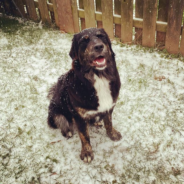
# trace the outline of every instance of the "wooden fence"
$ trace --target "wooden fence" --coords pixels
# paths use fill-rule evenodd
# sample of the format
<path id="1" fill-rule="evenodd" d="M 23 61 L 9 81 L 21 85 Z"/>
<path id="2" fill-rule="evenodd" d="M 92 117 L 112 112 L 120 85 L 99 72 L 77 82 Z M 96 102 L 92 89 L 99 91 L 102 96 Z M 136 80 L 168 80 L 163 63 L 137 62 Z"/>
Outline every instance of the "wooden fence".
<path id="1" fill-rule="evenodd" d="M 181 53 L 184 57 L 184 35 L 182 23 L 184 4 L 184 0 L 135 0 L 135 5 L 132 0 L 0 0 L 0 11 L 15 16 L 21 16 L 36 21 L 43 20 L 41 22 L 51 24 L 53 21 L 62 30 L 69 33 L 76 33 L 83 29 L 91 27 L 103 27 L 111 38 L 118 37 L 124 43 L 132 44 L 133 43 L 140 44 L 147 47 L 157 47 L 163 49 L 165 48 L 169 53 L 174 54 Z"/>

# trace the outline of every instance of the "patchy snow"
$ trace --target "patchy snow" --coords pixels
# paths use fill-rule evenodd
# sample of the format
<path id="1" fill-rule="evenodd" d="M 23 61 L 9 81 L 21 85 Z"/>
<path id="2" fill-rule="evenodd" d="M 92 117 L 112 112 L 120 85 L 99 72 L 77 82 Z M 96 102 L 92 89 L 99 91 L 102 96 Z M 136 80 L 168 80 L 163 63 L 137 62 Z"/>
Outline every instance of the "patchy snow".
<path id="1" fill-rule="evenodd" d="M 48 128 L 46 120 L 49 101 L 46 98 L 48 90 L 53 83 L 56 82 L 57 78 L 71 67 L 71 60 L 68 55 L 71 44 L 72 35 L 62 34 L 57 30 L 47 29 L 40 29 L 40 26 L 34 23 L 26 22 L 14 33 L 7 33 L 0 28 L 0 103 L 0 141 L 0 183 L 3 184 L 11 183 L 15 184 L 28 183 L 55 184 L 64 183 L 82 184 L 121 183 L 184 183 L 184 128 L 183 124 L 184 116 L 184 63 L 178 59 L 164 59 L 161 54 L 155 51 L 151 52 L 135 46 L 125 46 L 113 41 L 113 48 L 116 55 L 117 64 L 121 79 L 122 85 L 119 98 L 114 111 L 113 117 L 114 127 L 120 131 L 123 136 L 122 140 L 118 142 L 112 142 L 106 135 L 104 128 L 98 129 L 95 127 L 90 127 L 90 133 L 91 143 L 94 153 L 94 159 L 91 164 L 86 164 L 81 161 L 79 156 L 81 149 L 81 144 L 77 133 L 70 139 L 66 140 L 61 134 L 59 130 L 53 130 Z"/>

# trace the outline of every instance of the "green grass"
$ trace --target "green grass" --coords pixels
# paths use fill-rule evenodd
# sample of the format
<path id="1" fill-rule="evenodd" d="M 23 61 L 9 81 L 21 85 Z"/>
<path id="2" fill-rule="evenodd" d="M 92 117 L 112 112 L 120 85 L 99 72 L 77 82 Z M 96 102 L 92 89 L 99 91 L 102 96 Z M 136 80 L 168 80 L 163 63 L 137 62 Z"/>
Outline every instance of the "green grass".
<path id="1" fill-rule="evenodd" d="M 93 127 L 90 130 L 91 142 L 93 146 L 95 154 L 95 159 L 91 164 L 87 165 L 82 162 L 79 157 L 81 147 L 79 138 L 76 133 L 73 138 L 66 141 L 61 135 L 59 131 L 50 130 L 46 125 L 48 102 L 46 99 L 48 89 L 57 78 L 71 67 L 71 60 L 68 55 L 71 44 L 72 35 L 62 34 L 53 28 L 49 29 L 46 27 L 40 28 L 38 24 L 31 22 L 20 23 L 16 20 L 8 20 L 5 16 L 0 29 L 1 32 L 0 39 L 8 39 L 7 44 L 2 45 L 0 72 L 1 76 L 0 81 L 2 85 L 1 90 L 0 101 L 4 105 L 0 107 L 2 124 L 0 124 L 0 163 L 1 161 L 0 170 L 0 183 L 10 183 L 49 184 L 51 179 L 57 184 L 64 183 L 80 183 L 87 175 L 92 182 L 99 184 L 130 184 L 137 183 L 161 184 L 165 183 L 182 184 L 181 177 L 183 180 L 183 168 L 179 161 L 182 160 L 183 152 L 182 136 L 183 136 L 183 117 L 179 114 L 183 112 L 184 94 L 175 95 L 181 84 L 177 84 L 177 77 L 183 74 L 182 58 L 169 55 L 165 50 L 161 52 L 155 49 L 151 49 L 140 46 L 130 46 L 116 42 L 113 46 L 116 53 L 118 67 L 122 81 L 122 85 L 119 98 L 114 111 L 113 118 L 115 128 L 121 131 L 123 138 L 121 142 L 112 142 L 106 136 L 104 129 L 97 129 Z M 154 76 L 167 76 L 163 81 L 155 80 Z M 163 119 L 161 112 L 165 113 L 167 116 Z M 147 62 L 145 62 L 148 58 L 152 65 Z M 108 180 L 106 176 L 112 176 Z M 41 179 L 46 178 L 44 182 Z"/>

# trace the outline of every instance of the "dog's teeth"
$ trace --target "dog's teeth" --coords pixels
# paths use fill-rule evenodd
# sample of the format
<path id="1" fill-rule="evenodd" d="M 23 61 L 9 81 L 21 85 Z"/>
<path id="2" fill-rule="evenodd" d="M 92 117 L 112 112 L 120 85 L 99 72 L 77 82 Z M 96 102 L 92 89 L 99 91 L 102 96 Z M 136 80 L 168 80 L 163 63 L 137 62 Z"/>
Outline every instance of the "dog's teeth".
<path id="1" fill-rule="evenodd" d="M 95 61 L 97 65 L 103 65 L 105 62 L 105 58 L 103 61 L 99 63 L 98 61 Z"/>

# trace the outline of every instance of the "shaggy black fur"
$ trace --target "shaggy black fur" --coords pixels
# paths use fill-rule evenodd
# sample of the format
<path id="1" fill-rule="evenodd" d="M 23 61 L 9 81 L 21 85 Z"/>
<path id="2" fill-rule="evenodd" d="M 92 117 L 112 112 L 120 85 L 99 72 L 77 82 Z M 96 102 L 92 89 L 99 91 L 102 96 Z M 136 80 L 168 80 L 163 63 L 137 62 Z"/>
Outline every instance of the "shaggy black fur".
<path id="1" fill-rule="evenodd" d="M 99 97 L 97 96 L 97 92 L 94 87 L 95 82 L 94 75 L 100 78 L 106 78 L 109 82 L 109 87 L 114 105 L 118 97 L 120 86 L 120 81 L 118 72 L 116 66 L 115 59 L 115 55 L 111 47 L 111 43 L 109 38 L 104 29 L 90 28 L 91 29 L 86 29 L 79 33 L 74 35 L 70 55 L 72 59 L 72 68 L 65 74 L 60 77 L 57 82 L 50 90 L 49 95 L 50 101 L 48 119 L 48 123 L 50 127 L 55 128 L 60 128 L 63 135 L 67 137 L 71 137 L 73 133 L 73 123 L 75 122 L 78 129 L 79 135 L 81 139 L 82 144 L 81 159 L 86 162 L 90 162 L 93 158 L 93 152 L 90 143 L 89 135 L 87 127 L 89 123 L 93 123 L 97 121 L 104 120 L 105 127 L 108 135 L 112 140 L 117 140 L 121 139 L 121 134 L 112 127 L 111 113 L 112 113 L 114 106 L 106 108 L 109 109 L 102 112 L 98 112 L 99 102 Z M 98 68 L 94 61 L 99 58 L 104 58 L 106 61 L 106 65 L 104 69 Z M 93 111 L 97 113 L 92 113 L 88 116 L 84 114 Z"/>

